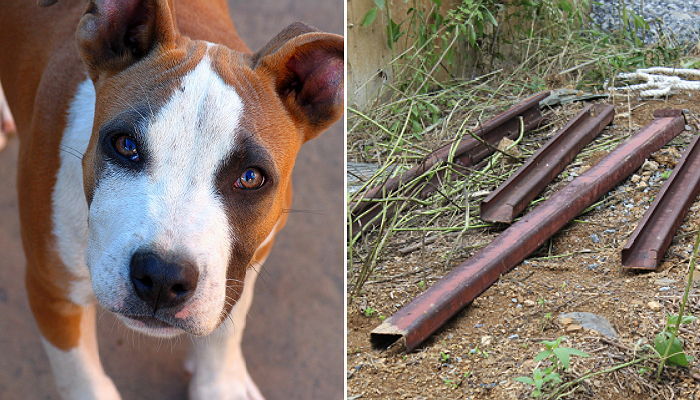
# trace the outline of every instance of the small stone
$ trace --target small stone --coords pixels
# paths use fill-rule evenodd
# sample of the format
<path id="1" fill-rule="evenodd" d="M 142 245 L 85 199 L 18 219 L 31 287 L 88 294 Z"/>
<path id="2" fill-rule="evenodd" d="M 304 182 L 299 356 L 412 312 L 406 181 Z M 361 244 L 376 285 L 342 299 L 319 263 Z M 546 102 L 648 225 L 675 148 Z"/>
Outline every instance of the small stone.
<path id="1" fill-rule="evenodd" d="M 604 317 L 596 314 L 585 312 L 572 312 L 568 313 L 560 314 L 558 318 L 561 323 L 567 326 L 567 333 L 569 326 L 578 326 L 578 327 L 597 332 L 607 337 L 614 338 L 618 336 L 616 332 L 608 320 Z"/>
<path id="2" fill-rule="evenodd" d="M 563 317 L 565 318 L 560 318 L 560 322 L 564 325 L 568 325 L 573 324 L 574 320 L 573 318 L 567 317 Z"/>
<path id="3" fill-rule="evenodd" d="M 481 337 L 481 345 L 484 346 L 489 346 L 492 344 L 493 338 L 492 336 L 487 336 L 489 335 Z"/>
<path id="4" fill-rule="evenodd" d="M 497 146 L 498 150 L 507 154 L 511 156 L 518 157 L 522 155 L 521 151 L 518 148 L 514 141 L 506 137 L 503 137 Z"/>
<path id="5" fill-rule="evenodd" d="M 512 298 L 511 301 L 513 303 L 518 303 L 518 299 L 516 298 Z"/>
<path id="6" fill-rule="evenodd" d="M 657 311 L 661 310 L 662 306 L 659 302 L 655 301 L 649 301 L 647 304 L 648 307 L 653 311 Z"/>
<path id="7" fill-rule="evenodd" d="M 659 166 L 659 163 L 655 161 L 650 160 L 646 160 L 648 161 L 645 161 L 642 168 L 645 170 L 655 171 L 658 170 Z"/>
<path id="8" fill-rule="evenodd" d="M 640 182 L 641 178 L 639 175 L 636 174 L 632 176 L 631 180 L 633 183 L 637 183 Z"/>
<path id="9" fill-rule="evenodd" d="M 536 302 L 532 300 L 528 299 L 524 301 L 524 305 L 527 307 L 534 307 L 536 304 Z"/>
<path id="10" fill-rule="evenodd" d="M 669 278 L 657 278 L 659 279 L 654 279 L 654 284 L 660 286 L 667 286 L 675 283 L 677 281 L 676 280 Z"/>
<path id="11" fill-rule="evenodd" d="M 639 182 L 638 187 L 643 188 L 647 188 L 649 186 L 647 182 L 643 181 L 641 182 Z"/>
<path id="12" fill-rule="evenodd" d="M 665 286 L 664 287 L 660 287 L 659 290 L 660 291 L 664 292 L 672 290 L 670 289 L 672 288 Z"/>
<path id="13" fill-rule="evenodd" d="M 590 235 L 590 237 L 593 243 L 600 243 L 600 239 L 598 235 L 594 233 Z"/>
<path id="14" fill-rule="evenodd" d="M 571 324 L 566 326 L 565 331 L 570 333 L 571 332 L 576 332 L 581 330 L 584 328 L 580 325 L 575 324 Z"/>
<path id="15" fill-rule="evenodd" d="M 508 336 L 508 339 L 512 340 L 520 338 L 518 334 L 513 334 Z"/>

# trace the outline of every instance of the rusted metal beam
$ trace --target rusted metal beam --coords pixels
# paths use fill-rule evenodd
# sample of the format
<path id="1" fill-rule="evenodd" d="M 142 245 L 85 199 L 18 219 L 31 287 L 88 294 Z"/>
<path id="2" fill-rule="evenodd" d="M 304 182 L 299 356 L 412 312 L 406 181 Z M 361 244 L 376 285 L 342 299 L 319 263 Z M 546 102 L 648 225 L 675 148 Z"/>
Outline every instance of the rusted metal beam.
<path id="1" fill-rule="evenodd" d="M 459 265 L 450 273 L 382 323 L 371 332 L 371 341 L 375 347 L 385 348 L 397 342 L 408 351 L 414 349 L 461 309 L 498 280 L 501 275 L 516 266 L 587 207 L 614 187 L 638 168 L 651 153 L 657 150 L 683 130 L 684 119 L 680 111 L 675 111 L 673 116 L 663 117 L 671 112 L 656 114 L 657 118 L 581 175 L 504 231 L 492 242 L 469 259 Z"/>
<path id="2" fill-rule="evenodd" d="M 493 222 L 511 223 L 546 186 L 574 159 L 576 155 L 608 125 L 612 122 L 614 115 L 614 106 L 607 104 L 590 104 L 571 120 L 517 170 L 513 175 L 482 201 L 480 208 L 481 218 L 486 221 Z"/>
<path id="3" fill-rule="evenodd" d="M 621 252 L 623 267 L 628 269 L 655 270 L 661 262 L 665 253 L 672 241 L 674 234 L 683 221 L 689 208 L 700 192 L 700 138 L 695 137 L 667 181 L 663 186 L 653 203 L 649 208 Z"/>
<path id="4" fill-rule="evenodd" d="M 382 204 L 370 200 L 375 199 L 380 199 L 400 189 L 407 189 L 403 186 L 424 174 L 437 165 L 446 162 L 450 159 L 450 154 L 454 154 L 452 161 L 456 168 L 463 168 L 462 172 L 467 173 L 469 168 L 474 166 L 482 160 L 493 153 L 500 140 L 505 137 L 516 138 L 520 132 L 521 127 L 520 117 L 522 117 L 524 130 L 528 131 L 534 129 L 540 125 L 543 119 L 539 106 L 540 101 L 546 98 L 551 93 L 547 91 L 533 95 L 481 125 L 472 133 L 476 136 L 481 137 L 481 141 L 468 134 L 463 137 L 453 150 L 453 143 L 448 144 L 431 153 L 423 160 L 412 168 L 367 191 L 360 199 L 350 206 L 353 223 L 353 232 L 362 232 L 365 227 L 373 225 L 373 221 L 382 209 Z M 424 189 L 419 192 L 418 196 L 425 197 L 434 191 L 438 186 L 444 175 L 435 173 Z M 387 210 L 388 216 L 396 210 L 392 207 Z"/>

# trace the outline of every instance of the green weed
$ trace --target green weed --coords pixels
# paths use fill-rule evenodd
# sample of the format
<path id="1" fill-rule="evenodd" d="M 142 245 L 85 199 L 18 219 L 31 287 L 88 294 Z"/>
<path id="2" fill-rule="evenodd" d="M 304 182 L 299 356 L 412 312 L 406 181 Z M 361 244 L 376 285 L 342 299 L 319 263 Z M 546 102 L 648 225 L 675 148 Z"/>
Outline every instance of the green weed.
<path id="1" fill-rule="evenodd" d="M 532 386 L 531 397 L 538 398 L 548 393 L 552 392 L 564 382 L 560 373 L 569 369 L 571 356 L 584 357 L 590 356 L 581 350 L 560 346 L 565 337 L 560 337 L 553 341 L 543 341 L 545 349 L 536 355 L 534 360 L 541 364 L 549 364 L 543 368 L 536 367 L 531 376 L 523 376 L 515 378 L 516 381 Z"/>

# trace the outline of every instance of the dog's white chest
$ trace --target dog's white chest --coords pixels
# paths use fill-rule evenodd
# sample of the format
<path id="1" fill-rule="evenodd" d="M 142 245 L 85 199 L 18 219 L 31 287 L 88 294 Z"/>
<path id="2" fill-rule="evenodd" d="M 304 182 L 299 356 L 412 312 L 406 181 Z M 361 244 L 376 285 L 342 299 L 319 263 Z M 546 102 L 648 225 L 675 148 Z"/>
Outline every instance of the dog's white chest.
<path id="1" fill-rule="evenodd" d="M 66 127 L 61 141 L 60 156 L 60 165 L 55 186 L 52 195 L 52 230 L 56 240 L 56 247 L 62 261 L 76 279 L 71 288 L 70 299 L 79 304 L 86 304 L 91 300 L 92 293 L 86 261 L 86 248 L 88 229 L 87 221 L 88 209 L 83 187 L 82 157 L 87 148 L 93 125 L 95 101 L 95 92 L 93 83 L 88 79 L 79 84 L 69 107 Z"/>

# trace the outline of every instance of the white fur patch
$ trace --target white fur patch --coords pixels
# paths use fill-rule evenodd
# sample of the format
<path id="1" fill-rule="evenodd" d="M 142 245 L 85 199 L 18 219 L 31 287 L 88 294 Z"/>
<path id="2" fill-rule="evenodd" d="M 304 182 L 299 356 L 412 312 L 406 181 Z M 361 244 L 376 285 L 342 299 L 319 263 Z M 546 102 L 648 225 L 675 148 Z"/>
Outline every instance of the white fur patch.
<path id="1" fill-rule="evenodd" d="M 183 77 L 181 85 L 144 127 L 148 154 L 147 169 L 138 173 L 121 171 L 118 167 L 107 166 L 95 189 L 89 217 L 88 264 L 91 268 L 93 288 L 100 303 L 109 310 L 122 312 L 127 296 L 133 296 L 129 276 L 130 256 L 137 250 L 146 248 L 183 255 L 194 261 L 199 269 L 199 281 L 196 291 L 184 307 L 188 330 L 193 334 L 207 334 L 215 328 L 226 299 L 226 275 L 234 233 L 230 229 L 224 205 L 215 187 L 215 172 L 220 164 L 233 148 L 243 109 L 242 98 L 212 70 L 209 58 L 205 56 L 198 66 Z"/>
<path id="2" fill-rule="evenodd" d="M 92 299 L 92 294 L 85 254 L 88 232 L 87 221 L 88 209 L 83 188 L 83 180 L 82 157 L 86 150 L 91 136 L 94 116 L 95 98 L 95 90 L 92 81 L 88 79 L 80 83 L 68 111 L 68 121 L 61 140 L 60 165 L 52 196 L 53 216 L 52 214 L 53 232 L 56 239 L 56 246 L 62 262 L 77 279 L 72 284 L 69 295 L 71 300 L 78 304 L 88 304 Z"/>
<path id="3" fill-rule="evenodd" d="M 99 358 L 95 333 L 95 309 L 93 305 L 85 308 L 81 322 L 81 334 L 78 346 L 66 351 L 56 348 L 42 337 L 41 340 L 51 365 L 57 388 L 62 398 L 67 399 L 84 399 L 117 400 L 121 398 L 112 381 L 104 372 Z"/>
<path id="4" fill-rule="evenodd" d="M 249 374 L 241 348 L 242 337 L 248 311 L 252 303 L 255 283 L 259 271 L 249 269 L 246 274 L 243 292 L 231 311 L 230 318 L 220 325 L 211 335 L 201 338 L 193 338 L 193 343 L 190 368 L 193 373 L 189 389 L 190 399 L 195 400 L 213 399 L 232 400 L 262 400 L 263 397 Z"/>

